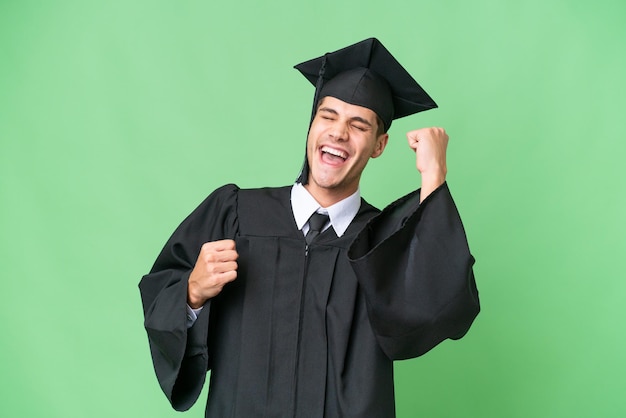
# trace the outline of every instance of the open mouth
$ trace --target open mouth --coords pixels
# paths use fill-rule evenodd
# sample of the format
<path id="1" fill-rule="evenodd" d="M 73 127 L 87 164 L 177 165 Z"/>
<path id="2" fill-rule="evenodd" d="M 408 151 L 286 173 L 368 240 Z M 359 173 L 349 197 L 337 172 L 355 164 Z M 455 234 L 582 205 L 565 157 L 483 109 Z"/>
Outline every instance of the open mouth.
<path id="1" fill-rule="evenodd" d="M 335 164 L 344 162 L 348 159 L 348 154 L 344 151 L 333 148 L 326 146 L 321 147 L 322 159 L 327 162 Z"/>

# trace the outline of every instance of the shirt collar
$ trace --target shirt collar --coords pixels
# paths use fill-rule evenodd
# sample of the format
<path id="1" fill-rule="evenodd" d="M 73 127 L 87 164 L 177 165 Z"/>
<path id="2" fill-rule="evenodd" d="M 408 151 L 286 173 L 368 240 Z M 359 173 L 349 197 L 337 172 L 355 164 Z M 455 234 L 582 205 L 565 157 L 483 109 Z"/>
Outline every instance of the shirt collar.
<path id="1" fill-rule="evenodd" d="M 329 215 L 330 223 L 339 238 L 343 235 L 358 212 L 360 207 L 361 202 L 360 191 L 358 190 L 350 196 L 326 208 L 322 207 L 301 183 L 295 183 L 292 188 L 291 193 L 291 203 L 294 216 L 298 229 L 301 230 L 314 212 L 326 213 Z"/>

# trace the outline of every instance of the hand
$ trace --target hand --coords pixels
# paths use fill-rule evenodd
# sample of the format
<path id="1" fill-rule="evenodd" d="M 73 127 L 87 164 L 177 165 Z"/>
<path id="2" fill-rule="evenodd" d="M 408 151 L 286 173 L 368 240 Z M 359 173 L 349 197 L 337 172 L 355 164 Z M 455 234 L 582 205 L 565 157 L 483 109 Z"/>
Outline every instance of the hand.
<path id="1" fill-rule="evenodd" d="M 437 127 L 424 128 L 408 132 L 407 137 L 409 145 L 416 153 L 416 166 L 422 177 L 422 188 L 419 200 L 423 201 L 428 195 L 442 184 L 445 180 L 447 172 L 446 159 L 446 151 L 449 138 L 444 129 Z"/>
<path id="2" fill-rule="evenodd" d="M 188 282 L 188 303 L 190 307 L 195 309 L 199 308 L 209 299 L 214 297 L 220 293 L 226 284 L 236 279 L 237 275 L 237 262 L 238 254 L 235 248 L 235 242 L 232 240 L 222 240 L 218 241 L 210 242 L 205 243 L 202 247 L 194 268 L 191 273 Z"/>

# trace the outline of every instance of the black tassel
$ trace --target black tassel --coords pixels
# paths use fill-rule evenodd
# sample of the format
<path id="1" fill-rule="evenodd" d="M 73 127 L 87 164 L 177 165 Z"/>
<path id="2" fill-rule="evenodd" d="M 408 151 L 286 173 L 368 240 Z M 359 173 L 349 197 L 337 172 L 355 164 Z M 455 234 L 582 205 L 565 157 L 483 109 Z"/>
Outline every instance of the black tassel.
<path id="1" fill-rule="evenodd" d="M 318 73 L 318 78 L 316 84 L 309 127 L 309 129 L 307 132 L 307 140 L 308 138 L 308 131 L 309 131 L 316 113 L 317 107 L 318 105 L 319 95 L 324 84 L 324 80 L 323 77 L 325 72 L 326 60 L 328 53 L 324 55 L 320 69 Z M 305 185 L 308 183 L 309 171 L 309 166 L 307 156 L 307 144 L 305 140 L 305 155 L 303 164 L 299 175 L 295 182 Z"/>

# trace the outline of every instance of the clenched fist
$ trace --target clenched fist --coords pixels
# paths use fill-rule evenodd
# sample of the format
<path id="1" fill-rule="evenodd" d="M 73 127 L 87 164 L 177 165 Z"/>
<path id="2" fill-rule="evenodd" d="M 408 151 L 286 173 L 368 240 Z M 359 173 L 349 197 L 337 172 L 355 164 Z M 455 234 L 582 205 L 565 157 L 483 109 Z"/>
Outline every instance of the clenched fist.
<path id="1" fill-rule="evenodd" d="M 190 307 L 196 309 L 201 307 L 208 300 L 218 295 L 226 284 L 236 279 L 237 275 L 237 262 L 238 254 L 233 240 L 221 240 L 219 241 L 207 242 L 202 247 L 193 270 L 190 275 L 188 282 L 188 303 Z"/>
<path id="2" fill-rule="evenodd" d="M 424 200 L 430 193 L 444 183 L 447 174 L 446 157 L 446 153 L 449 137 L 443 128 L 435 127 L 424 128 L 408 132 L 407 137 L 409 145 L 416 153 L 416 166 L 422 177 L 422 188 L 420 196 L 420 200 Z"/>

